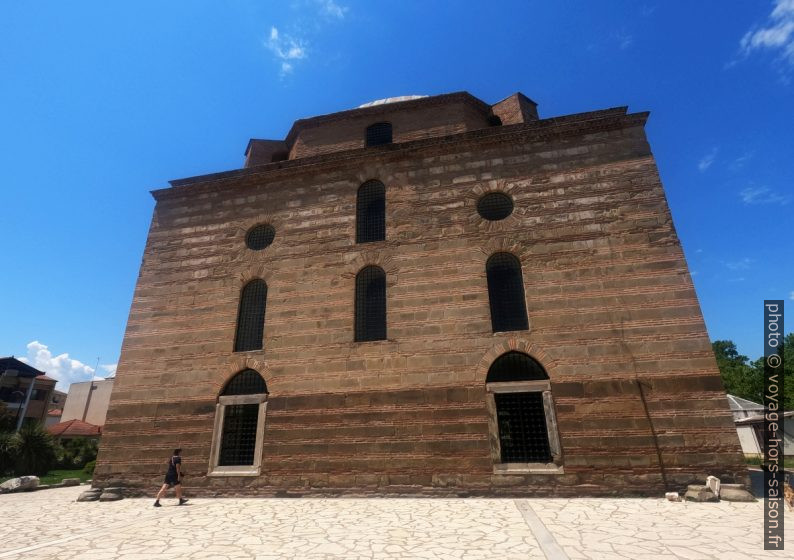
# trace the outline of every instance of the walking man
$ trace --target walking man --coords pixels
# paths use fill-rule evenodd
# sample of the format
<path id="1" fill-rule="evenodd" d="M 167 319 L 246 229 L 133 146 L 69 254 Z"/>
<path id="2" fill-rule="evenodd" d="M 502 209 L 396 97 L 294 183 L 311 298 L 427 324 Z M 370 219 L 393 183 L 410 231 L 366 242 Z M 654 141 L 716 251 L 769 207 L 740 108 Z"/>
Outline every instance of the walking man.
<path id="1" fill-rule="evenodd" d="M 161 507 L 160 500 L 169 488 L 174 487 L 176 495 L 179 501 L 178 505 L 184 505 L 188 500 L 182 497 L 181 478 L 182 480 L 181 461 L 181 449 L 175 449 L 173 455 L 169 461 L 168 470 L 165 476 L 164 483 L 156 496 L 156 500 L 153 505 L 156 507 Z"/>

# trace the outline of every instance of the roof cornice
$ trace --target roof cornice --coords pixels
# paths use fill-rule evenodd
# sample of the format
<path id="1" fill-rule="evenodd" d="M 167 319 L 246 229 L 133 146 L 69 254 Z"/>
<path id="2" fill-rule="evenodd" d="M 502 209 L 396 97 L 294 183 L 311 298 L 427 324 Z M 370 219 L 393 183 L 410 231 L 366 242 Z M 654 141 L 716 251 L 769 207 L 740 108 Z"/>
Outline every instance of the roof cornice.
<path id="1" fill-rule="evenodd" d="M 318 167 L 393 154 L 415 151 L 421 151 L 426 155 L 429 150 L 467 143 L 488 144 L 506 142 L 515 143 L 576 136 L 588 133 L 645 125 L 649 112 L 627 113 L 626 106 L 497 127 L 492 127 L 450 135 L 423 139 L 374 147 L 361 148 L 266 164 L 258 166 L 169 181 L 172 187 L 150 191 L 157 201 L 179 196 L 186 192 L 196 193 L 219 188 L 238 179 L 256 177 L 277 179 L 286 176 L 291 172 L 312 170 Z"/>

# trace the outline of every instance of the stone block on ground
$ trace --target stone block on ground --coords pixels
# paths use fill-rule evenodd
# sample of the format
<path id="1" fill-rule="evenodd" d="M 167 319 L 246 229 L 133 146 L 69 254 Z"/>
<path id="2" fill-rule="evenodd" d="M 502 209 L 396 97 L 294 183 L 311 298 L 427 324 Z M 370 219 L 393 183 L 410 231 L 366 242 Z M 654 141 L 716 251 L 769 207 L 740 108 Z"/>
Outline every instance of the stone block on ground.
<path id="1" fill-rule="evenodd" d="M 91 489 L 93 490 L 88 490 L 81 493 L 77 500 L 78 502 L 93 501 L 98 501 L 102 493 L 101 489 Z"/>
<path id="2" fill-rule="evenodd" d="M 122 495 L 118 493 L 109 492 L 105 491 L 99 497 L 99 502 L 117 501 L 123 499 Z"/>
<path id="3" fill-rule="evenodd" d="M 35 476 L 24 476 L 10 479 L 0 484 L 0 493 L 11 492 L 27 491 L 36 489 L 39 485 L 40 481 L 39 477 Z"/>
<path id="4" fill-rule="evenodd" d="M 70 486 L 76 486 L 80 485 L 80 479 L 78 478 L 66 478 L 61 481 L 61 485 L 65 487 Z"/>
<path id="5" fill-rule="evenodd" d="M 756 498 L 746 489 L 744 485 L 738 484 L 722 484 L 720 491 L 720 499 L 731 502 L 755 502 Z"/>
<path id="6" fill-rule="evenodd" d="M 711 490 L 708 486 L 702 485 L 689 485 L 683 499 L 687 501 L 698 502 L 718 502 L 719 498 Z"/>

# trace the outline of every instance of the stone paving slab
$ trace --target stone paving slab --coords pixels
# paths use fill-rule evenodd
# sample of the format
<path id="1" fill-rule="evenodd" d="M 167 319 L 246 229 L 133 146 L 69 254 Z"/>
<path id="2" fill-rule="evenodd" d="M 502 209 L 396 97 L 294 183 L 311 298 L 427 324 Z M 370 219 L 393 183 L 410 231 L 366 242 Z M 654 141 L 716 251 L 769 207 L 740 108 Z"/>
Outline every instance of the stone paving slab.
<path id="1" fill-rule="evenodd" d="M 188 506 L 176 507 L 173 499 L 163 500 L 164 508 L 152 508 L 152 499 L 130 499 L 106 503 L 74 501 L 85 486 L 0 496 L 0 558 L 81 560 L 234 559 L 362 560 L 366 559 L 471 560 L 551 558 L 568 559 L 642 559 L 671 558 L 731 560 L 794 557 L 794 514 L 787 513 L 786 552 L 763 552 L 761 541 L 763 507 L 761 503 L 726 503 L 712 504 L 672 503 L 655 499 L 350 499 L 193 499 Z"/>

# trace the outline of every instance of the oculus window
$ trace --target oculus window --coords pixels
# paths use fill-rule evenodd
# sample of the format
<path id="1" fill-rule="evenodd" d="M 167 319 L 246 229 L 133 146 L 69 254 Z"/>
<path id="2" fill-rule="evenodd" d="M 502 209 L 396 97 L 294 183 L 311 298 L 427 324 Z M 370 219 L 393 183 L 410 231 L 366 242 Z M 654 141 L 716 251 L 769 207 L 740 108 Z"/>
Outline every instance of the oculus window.
<path id="1" fill-rule="evenodd" d="M 270 225 L 257 225 L 248 231 L 246 238 L 246 246 L 252 250 L 262 250 L 272 244 L 275 236 L 275 229 Z"/>

